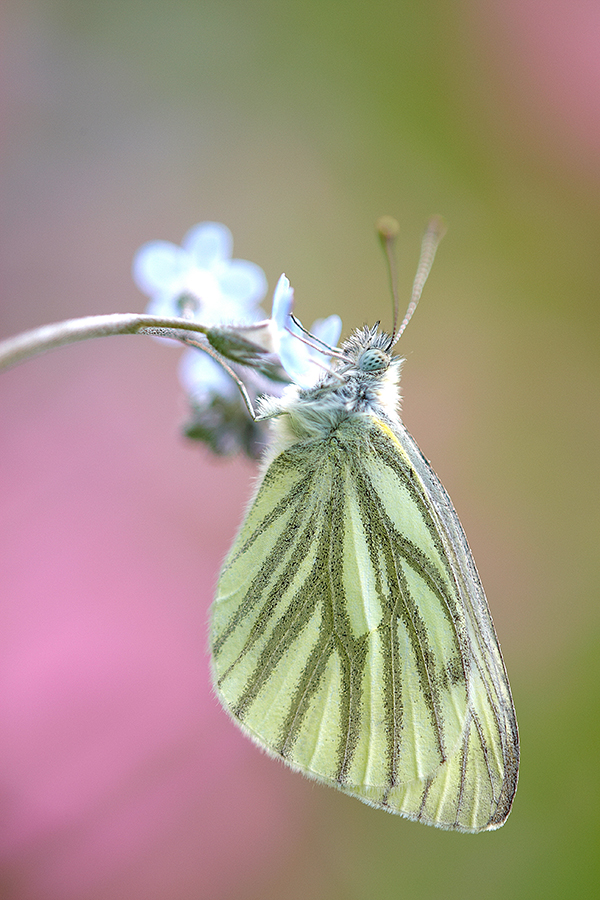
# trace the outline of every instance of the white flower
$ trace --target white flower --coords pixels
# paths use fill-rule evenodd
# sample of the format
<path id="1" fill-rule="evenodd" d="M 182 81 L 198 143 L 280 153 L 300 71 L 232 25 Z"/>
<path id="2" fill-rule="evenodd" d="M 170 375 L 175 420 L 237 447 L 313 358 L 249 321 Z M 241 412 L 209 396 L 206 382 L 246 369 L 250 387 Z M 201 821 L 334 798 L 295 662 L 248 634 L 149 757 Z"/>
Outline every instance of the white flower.
<path id="1" fill-rule="evenodd" d="M 265 296 L 267 284 L 263 269 L 248 260 L 232 259 L 233 240 L 229 229 L 220 223 L 203 222 L 190 229 L 179 246 L 167 241 L 157 240 L 146 243 L 136 252 L 131 273 L 138 287 L 151 298 L 145 312 L 150 314 L 164 316 L 188 315 L 206 325 L 220 324 L 225 322 L 248 323 L 255 321 L 264 314 L 257 306 Z"/>
<path id="2" fill-rule="evenodd" d="M 135 255 L 132 268 L 133 278 L 140 289 L 151 298 L 145 312 L 158 316 L 191 318 L 208 327 L 207 338 L 198 338 L 221 354 L 243 382 L 251 403 L 264 395 L 280 396 L 286 383 L 284 373 L 295 383 L 306 388 L 316 383 L 322 370 L 328 365 L 331 349 L 337 344 L 341 331 L 341 320 L 336 315 L 313 324 L 312 334 L 307 336 L 291 317 L 293 291 L 285 274 L 280 277 L 274 293 L 271 318 L 266 319 L 259 305 L 266 292 L 266 278 L 261 268 L 252 262 L 232 258 L 233 239 L 228 229 L 219 223 L 203 222 L 190 229 L 179 246 L 159 239 L 144 244 Z M 235 379 L 207 353 L 190 348 L 181 358 L 180 379 L 189 397 L 192 417 L 186 428 L 186 434 L 207 443 L 214 452 L 221 454 L 242 450 L 252 457 L 256 457 L 264 438 L 265 422 L 250 422 Z"/>
<path id="3" fill-rule="evenodd" d="M 230 322 L 249 324 L 265 315 L 258 305 L 266 294 L 267 284 L 263 270 L 253 262 L 232 258 L 233 238 L 228 228 L 220 223 L 204 222 L 194 226 L 186 233 L 181 246 L 162 240 L 149 241 L 138 250 L 133 260 L 132 273 L 137 286 L 151 298 L 145 310 L 148 314 L 168 317 L 187 316 L 208 326 Z M 215 396 L 231 399 L 238 390 L 232 379 L 215 361 L 205 354 L 190 350 L 182 356 L 180 378 L 187 392 L 196 403 L 208 402 Z"/>

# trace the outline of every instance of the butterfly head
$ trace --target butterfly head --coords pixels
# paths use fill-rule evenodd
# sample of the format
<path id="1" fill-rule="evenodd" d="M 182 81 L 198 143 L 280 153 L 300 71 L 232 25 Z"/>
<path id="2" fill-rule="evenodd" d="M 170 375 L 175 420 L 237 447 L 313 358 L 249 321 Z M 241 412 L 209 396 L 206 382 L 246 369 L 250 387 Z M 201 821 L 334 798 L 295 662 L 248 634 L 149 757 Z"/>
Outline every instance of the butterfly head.
<path id="1" fill-rule="evenodd" d="M 380 330 L 378 324 L 370 328 L 365 327 L 354 332 L 342 345 L 339 360 L 330 378 L 325 378 L 324 382 L 337 397 L 344 409 L 357 412 L 370 412 L 380 415 L 384 410 L 388 416 L 395 417 L 398 411 L 400 370 L 404 359 L 392 355 L 390 335 Z"/>
<path id="2" fill-rule="evenodd" d="M 390 336 L 384 332 L 380 331 L 378 324 L 371 328 L 365 327 L 354 332 L 348 340 L 342 345 L 340 357 L 343 363 L 338 370 L 339 375 L 349 372 L 366 380 L 371 378 L 375 381 L 379 380 L 386 375 L 390 369 L 396 369 L 401 360 L 391 355 L 391 343 Z"/>
<path id="3" fill-rule="evenodd" d="M 357 366 L 362 372 L 375 374 L 386 371 L 390 364 L 390 356 L 385 350 L 378 348 L 372 347 L 365 350 L 360 356 L 357 362 Z"/>

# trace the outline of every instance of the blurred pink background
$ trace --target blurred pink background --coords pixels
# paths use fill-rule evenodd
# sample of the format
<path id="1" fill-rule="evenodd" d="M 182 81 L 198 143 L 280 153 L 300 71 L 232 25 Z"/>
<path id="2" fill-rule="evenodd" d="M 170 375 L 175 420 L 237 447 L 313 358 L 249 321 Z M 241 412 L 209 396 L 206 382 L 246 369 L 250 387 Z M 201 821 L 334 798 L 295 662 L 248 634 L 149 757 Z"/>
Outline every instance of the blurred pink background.
<path id="1" fill-rule="evenodd" d="M 2 389 L 4 430 L 1 446 L 2 496 L 0 579 L 4 601 L 0 609 L 0 797 L 2 897 L 63 899 L 87 897 L 198 897 L 198 878 L 207 897 L 227 896 L 286 850 L 303 816 L 302 792 L 233 728 L 210 691 L 206 642 L 206 617 L 216 575 L 248 488 L 251 468 L 241 463 L 215 464 L 177 438 L 174 413 L 179 401 L 173 370 L 158 376 L 155 360 L 170 352 L 159 346 L 111 346 L 108 341 L 75 348 L 7 374 Z"/>

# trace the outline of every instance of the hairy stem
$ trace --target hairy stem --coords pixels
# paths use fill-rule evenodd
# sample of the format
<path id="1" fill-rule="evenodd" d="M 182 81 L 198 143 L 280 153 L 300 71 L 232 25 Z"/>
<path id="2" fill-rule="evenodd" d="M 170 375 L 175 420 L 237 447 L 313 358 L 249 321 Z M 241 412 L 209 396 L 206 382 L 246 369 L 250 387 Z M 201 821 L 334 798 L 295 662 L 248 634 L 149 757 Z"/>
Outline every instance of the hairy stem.
<path id="1" fill-rule="evenodd" d="M 0 342 L 0 370 L 5 369 L 27 360 L 39 354 L 64 345 L 93 338 L 124 334 L 148 334 L 180 340 L 183 334 L 192 332 L 206 334 L 207 327 L 188 319 L 178 318 L 167 318 L 135 313 L 123 313 L 83 317 L 46 325 L 17 335 Z"/>

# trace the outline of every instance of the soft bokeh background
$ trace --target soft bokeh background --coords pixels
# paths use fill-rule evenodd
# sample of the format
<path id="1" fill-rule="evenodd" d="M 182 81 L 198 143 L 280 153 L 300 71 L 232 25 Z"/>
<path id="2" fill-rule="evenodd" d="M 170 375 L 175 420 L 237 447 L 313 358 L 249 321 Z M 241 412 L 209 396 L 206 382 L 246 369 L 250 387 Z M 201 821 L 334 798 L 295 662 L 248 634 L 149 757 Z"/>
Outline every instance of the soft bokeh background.
<path id="1" fill-rule="evenodd" d="M 391 213 L 401 221 L 401 288 L 407 297 L 423 227 L 430 213 L 443 213 L 449 227 L 418 313 L 403 338 L 405 421 L 447 486 L 464 523 L 485 583 L 511 678 L 522 736 L 522 775 L 513 813 L 502 831 L 478 836 L 447 834 L 377 812 L 283 770 L 239 735 L 209 693 L 205 619 L 219 565 L 237 526 L 254 475 L 250 463 L 216 461 L 178 436 L 185 405 L 175 377 L 178 352 L 141 338 L 123 337 L 66 348 L 0 376 L 1 467 L 0 520 L 0 896 L 5 900 L 223 900 L 230 898 L 510 898 L 596 897 L 599 892 L 599 568 L 600 6 L 592 0 L 495 0 L 447 3 L 403 0 L 102 0 L 5 0 L 2 13 L 1 333 L 5 334 L 69 316 L 144 308 L 128 272 L 134 249 L 152 237 L 177 241 L 197 220 L 222 220 L 235 233 L 235 254 L 263 265 L 271 287 L 284 269 L 293 283 L 302 320 L 338 311 L 347 329 L 391 315 L 385 272 L 372 227 L 379 214 Z"/>

